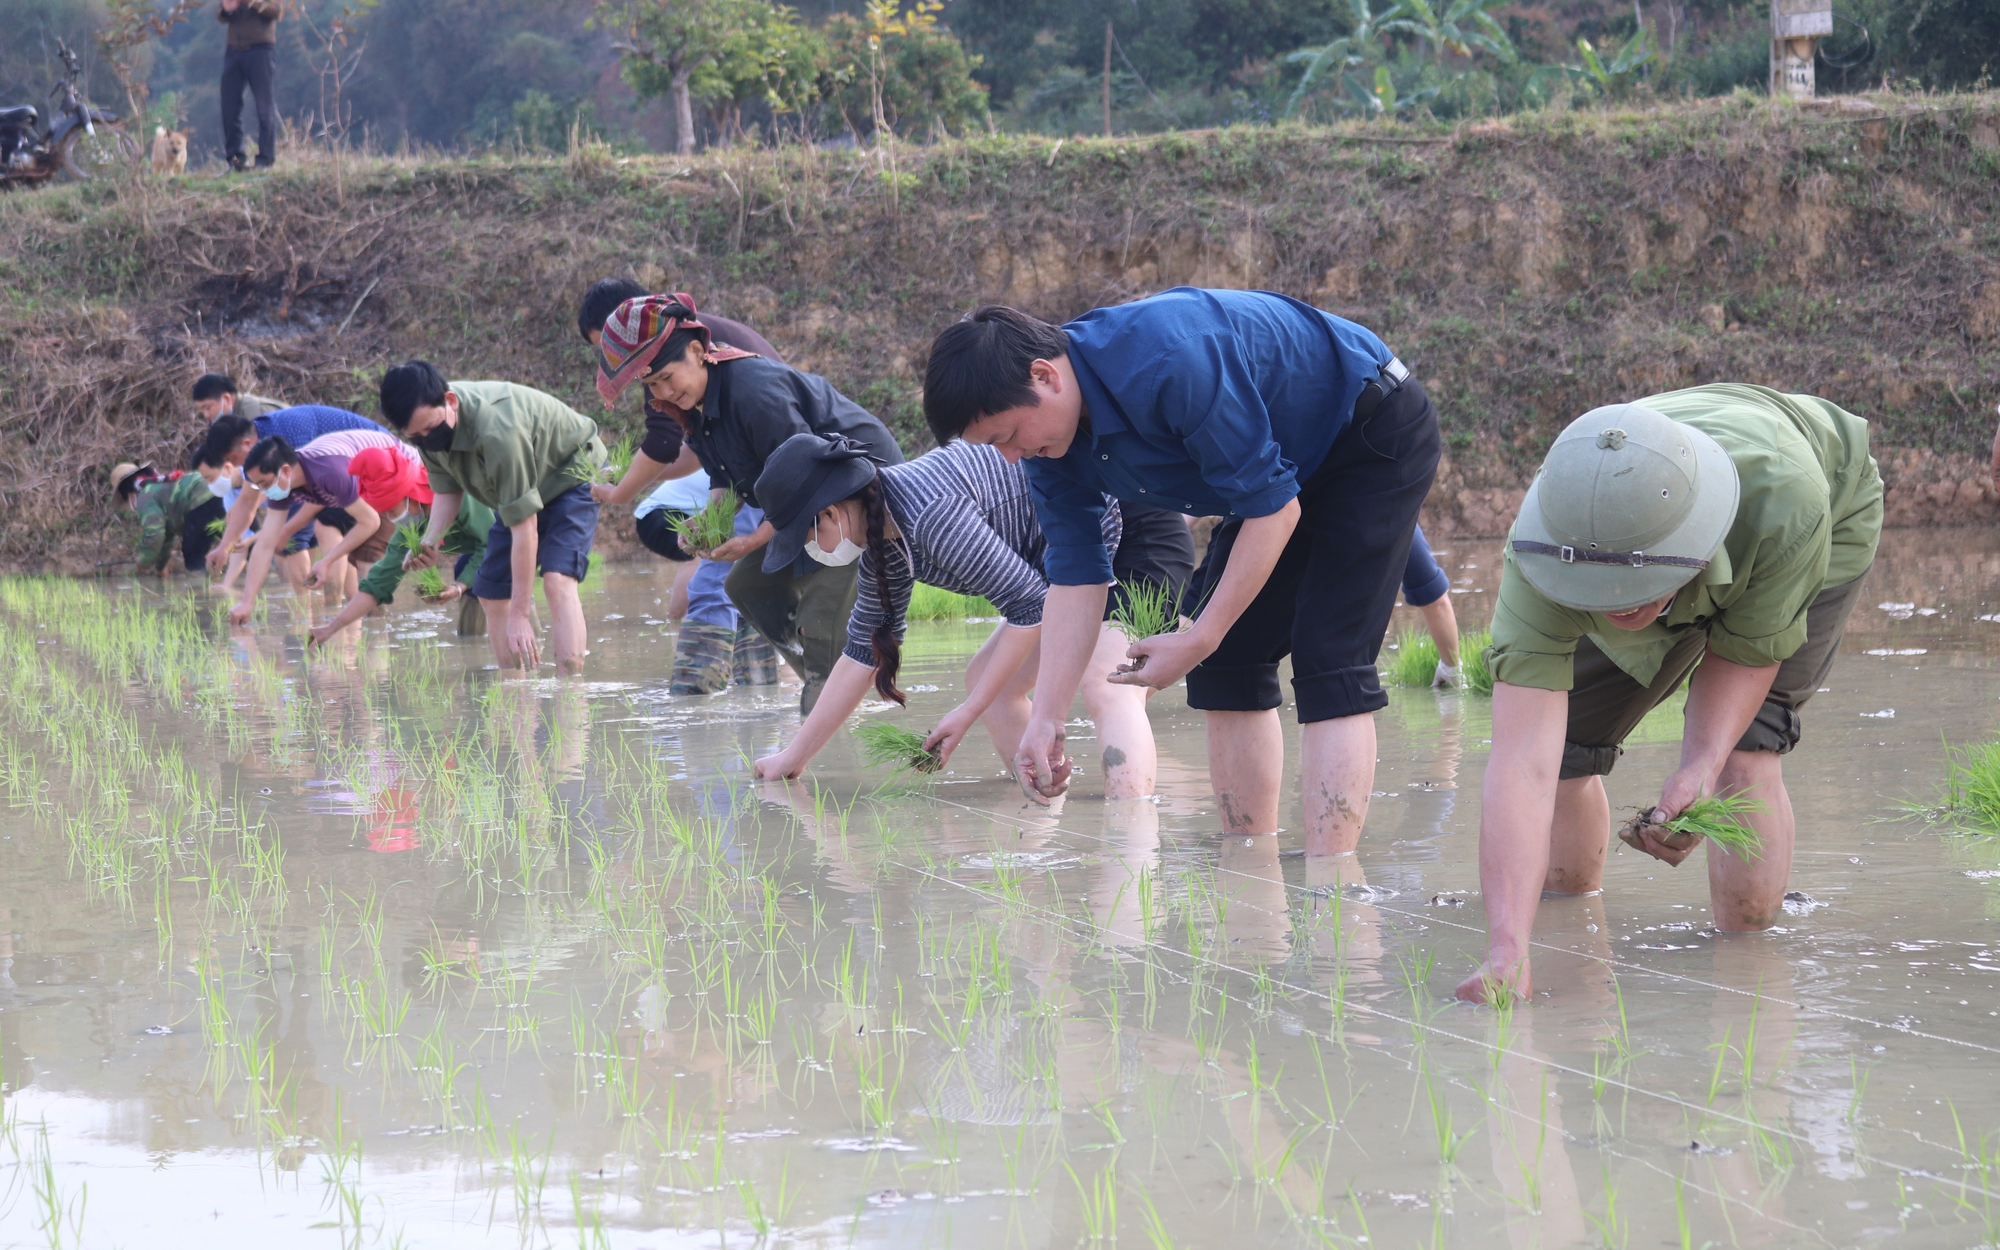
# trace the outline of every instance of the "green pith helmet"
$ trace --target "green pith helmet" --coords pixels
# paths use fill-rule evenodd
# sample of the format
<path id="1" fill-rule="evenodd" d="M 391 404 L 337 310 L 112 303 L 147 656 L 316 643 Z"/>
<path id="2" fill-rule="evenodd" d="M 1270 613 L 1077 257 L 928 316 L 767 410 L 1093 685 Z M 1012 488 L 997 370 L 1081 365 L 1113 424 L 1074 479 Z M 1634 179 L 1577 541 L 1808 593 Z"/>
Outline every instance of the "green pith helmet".
<path id="1" fill-rule="evenodd" d="M 1705 433 L 1643 406 L 1624 404 L 1596 408 L 1571 423 L 1556 439 L 1523 502 L 1509 541 L 1522 574 L 1546 597 L 1569 608 L 1608 613 L 1628 611 L 1665 598 L 1706 568 L 1734 522 L 1741 484 L 1735 467 L 1722 447 Z"/>

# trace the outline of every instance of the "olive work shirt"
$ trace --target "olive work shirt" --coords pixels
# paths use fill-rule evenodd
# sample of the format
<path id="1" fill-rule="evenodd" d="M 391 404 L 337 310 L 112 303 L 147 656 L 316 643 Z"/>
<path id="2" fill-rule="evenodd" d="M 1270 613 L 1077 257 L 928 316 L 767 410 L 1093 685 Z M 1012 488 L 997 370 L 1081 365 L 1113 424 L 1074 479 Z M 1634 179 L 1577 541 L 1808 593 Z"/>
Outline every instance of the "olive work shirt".
<path id="1" fill-rule="evenodd" d="M 494 513 L 475 498 L 464 498 L 456 517 L 441 539 L 440 550 L 451 555 L 469 555 L 468 568 L 476 569 L 484 555 L 487 536 L 494 522 Z M 401 566 L 411 550 L 399 525 L 394 531 L 383 556 L 376 560 L 359 583 L 358 590 L 373 597 L 380 606 L 391 603 L 396 590 L 408 573 Z M 427 523 L 427 511 L 418 510 L 409 519 Z"/>
<path id="2" fill-rule="evenodd" d="M 785 440 L 797 434 L 842 435 L 856 441 L 878 465 L 902 464 L 904 457 L 893 435 L 880 420 L 837 390 L 825 379 L 758 356 L 709 364 L 708 384 L 701 407 L 691 413 L 687 442 L 695 451 L 715 488 L 732 488 L 746 504 L 761 508 L 753 490 L 769 455 Z"/>
<path id="3" fill-rule="evenodd" d="M 270 414 L 291 407 L 279 401 L 256 395 L 238 393 L 231 409 L 231 414 L 254 421 Z M 266 436 L 260 430 L 260 437 Z"/>
<path id="4" fill-rule="evenodd" d="M 1709 566 L 1678 592 L 1667 612 L 1642 630 L 1620 630 L 1601 614 L 1564 607 L 1541 595 L 1520 572 L 1510 544 L 1506 551 L 1487 659 L 1496 682 L 1554 691 L 1571 690 L 1576 640 L 1587 635 L 1619 669 L 1643 685 L 1651 683 L 1670 648 L 1689 630 L 1705 630 L 1711 653 L 1746 667 L 1766 667 L 1789 659 L 1807 640 L 1807 608 L 1822 590 L 1858 579 L 1873 563 L 1883 520 L 1883 485 L 1868 446 L 1868 423 L 1823 399 L 1740 384 L 1711 384 L 1661 394 L 1633 401 L 1708 434 L 1725 450 L 1740 476 L 1740 501 L 1734 522 Z"/>
<path id="5" fill-rule="evenodd" d="M 458 420 L 450 449 L 442 453 L 419 449 L 434 493 L 469 495 L 493 510 L 502 524 L 511 527 L 538 513 L 550 499 L 595 478 L 608 457 L 594 421 L 542 391 L 503 381 L 450 382 L 449 389 L 459 397 Z"/>

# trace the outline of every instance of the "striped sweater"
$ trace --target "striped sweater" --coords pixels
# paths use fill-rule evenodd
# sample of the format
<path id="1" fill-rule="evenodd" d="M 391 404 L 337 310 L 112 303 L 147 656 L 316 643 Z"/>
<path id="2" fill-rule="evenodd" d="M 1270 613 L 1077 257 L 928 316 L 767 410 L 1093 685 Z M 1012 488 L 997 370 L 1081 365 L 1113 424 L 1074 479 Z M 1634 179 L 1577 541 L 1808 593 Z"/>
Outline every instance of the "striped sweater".
<path id="1" fill-rule="evenodd" d="M 912 588 L 919 581 L 959 594 L 983 596 L 993 603 L 1010 626 L 1039 626 L 1048 586 L 1041 567 L 1047 545 L 1034 512 L 1025 471 L 990 447 L 956 441 L 904 463 L 882 467 L 879 476 L 887 508 L 903 540 L 888 542 L 885 568 L 888 602 L 881 601 L 872 551 L 862 557 L 856 606 L 851 615 L 844 654 L 862 664 L 874 665 L 872 634 L 886 618 L 899 640 L 905 631 Z M 1117 502 L 1108 498 L 1101 530 L 1107 552 L 1115 554 L 1123 533 Z"/>

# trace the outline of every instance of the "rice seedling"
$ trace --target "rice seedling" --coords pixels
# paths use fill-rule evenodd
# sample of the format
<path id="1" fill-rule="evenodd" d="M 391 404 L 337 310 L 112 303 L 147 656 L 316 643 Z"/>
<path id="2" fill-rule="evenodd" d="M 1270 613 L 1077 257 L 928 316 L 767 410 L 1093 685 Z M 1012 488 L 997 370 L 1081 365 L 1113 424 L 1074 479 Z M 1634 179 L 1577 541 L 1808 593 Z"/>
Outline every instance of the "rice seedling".
<path id="1" fill-rule="evenodd" d="M 1392 684 L 1408 687 L 1429 687 L 1434 679 L 1439 658 L 1435 640 L 1425 631 L 1406 628 L 1398 636 L 1385 663 L 1377 666 Z"/>
<path id="2" fill-rule="evenodd" d="M 220 539 L 227 527 L 227 518 L 217 518 L 207 523 L 205 530 L 210 539 Z"/>
<path id="3" fill-rule="evenodd" d="M 1461 669 L 1465 689 L 1477 694 L 1491 696 L 1494 685 L 1494 678 L 1485 656 L 1486 649 L 1492 644 L 1491 631 L 1481 630 L 1461 634 L 1460 643 Z"/>
<path id="4" fill-rule="evenodd" d="M 1740 795 L 1710 795 L 1696 801 L 1663 826 L 1671 832 L 1705 838 L 1741 859 L 1752 860 L 1761 859 L 1761 840 L 1757 832 L 1737 818 L 1743 814 L 1766 810 L 1763 803 Z"/>
<path id="5" fill-rule="evenodd" d="M 925 748 L 923 736 L 895 724 L 876 721 L 858 726 L 852 733 L 862 746 L 864 761 L 871 767 L 890 766 L 900 770 L 928 773 L 936 771 L 940 764 L 937 754 Z"/>
<path id="6" fill-rule="evenodd" d="M 622 480 L 629 471 L 638 445 L 637 437 L 629 434 L 623 438 L 607 447 L 607 460 L 603 470 L 607 479 L 614 482 Z"/>
<path id="7" fill-rule="evenodd" d="M 997 614 L 997 609 L 984 597 L 958 594 L 924 583 L 916 583 L 913 588 L 905 618 L 912 621 L 935 621 L 962 620 L 973 617 L 990 617 Z"/>
<path id="8" fill-rule="evenodd" d="M 2000 833 L 2000 742 L 1954 748 L 1946 741 L 1946 777 L 1944 803 L 1935 815 L 1953 817 L 1961 824 L 1981 832 Z"/>
<path id="9" fill-rule="evenodd" d="M 1134 642 L 1177 630 L 1179 626 L 1179 595 L 1175 588 L 1164 582 L 1145 580 L 1122 585 L 1125 592 L 1110 616 L 1111 623 Z"/>
<path id="10" fill-rule="evenodd" d="M 706 553 L 726 542 L 733 536 L 739 500 L 733 491 L 723 491 L 699 512 L 675 520 L 672 525 L 684 548 L 696 553 Z"/>

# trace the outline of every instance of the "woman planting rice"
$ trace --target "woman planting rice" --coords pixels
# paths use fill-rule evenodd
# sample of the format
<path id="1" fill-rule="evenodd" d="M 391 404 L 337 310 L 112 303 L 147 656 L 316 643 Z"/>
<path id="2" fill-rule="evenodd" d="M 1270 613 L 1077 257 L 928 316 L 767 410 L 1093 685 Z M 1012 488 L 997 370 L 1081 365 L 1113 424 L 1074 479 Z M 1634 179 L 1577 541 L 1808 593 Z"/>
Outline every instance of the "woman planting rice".
<path id="1" fill-rule="evenodd" d="M 1037 670 L 1041 614 L 1048 586 L 1040 568 L 1046 544 L 1034 515 L 1025 473 L 992 449 L 955 442 L 901 465 L 877 466 L 861 448 L 843 439 L 798 434 L 775 450 L 756 486 L 781 560 L 800 552 L 827 565 L 861 562 L 858 599 L 848 624 L 846 644 L 821 697 L 789 747 L 756 763 L 760 777 L 796 777 L 833 736 L 873 686 L 884 699 L 905 703 L 896 681 L 908 605 L 917 581 L 990 600 L 1005 619 L 967 665 L 965 701 L 944 716 L 923 742 L 943 767 L 975 723 L 983 722 L 1001 760 L 1010 761 L 1031 708 L 1029 695 Z M 1157 760 L 1142 689 L 1112 685 L 1106 680 L 1122 661 L 1128 642 L 1107 623 L 1088 664 L 1081 689 L 1087 714 L 1098 726 L 1108 798 L 1150 795 Z M 1107 552 L 1118 552 L 1124 531 L 1118 507 L 1107 506 L 1101 530 Z"/>

